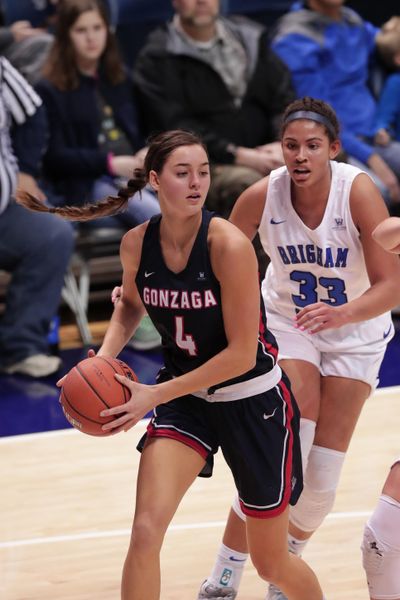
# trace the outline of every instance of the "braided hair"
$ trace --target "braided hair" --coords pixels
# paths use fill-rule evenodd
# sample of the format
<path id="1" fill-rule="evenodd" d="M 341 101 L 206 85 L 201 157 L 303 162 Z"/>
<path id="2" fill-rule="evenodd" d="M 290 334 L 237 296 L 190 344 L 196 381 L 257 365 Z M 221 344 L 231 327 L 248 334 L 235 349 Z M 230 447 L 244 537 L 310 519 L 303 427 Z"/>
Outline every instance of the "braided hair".
<path id="1" fill-rule="evenodd" d="M 148 182 L 150 170 L 160 174 L 168 158 L 173 151 L 182 146 L 200 145 L 206 150 L 204 143 L 197 135 L 189 131 L 181 130 L 171 130 L 156 135 L 148 140 L 149 145 L 144 164 L 144 169 L 135 169 L 132 177 L 125 186 L 120 189 L 117 196 L 110 196 L 96 203 L 89 203 L 82 206 L 73 206 L 52 207 L 46 205 L 29 193 L 23 190 L 18 190 L 15 195 L 16 202 L 33 211 L 51 213 L 71 221 L 88 221 L 93 219 L 116 214 L 124 210 L 128 204 L 129 198 L 144 188 Z"/>

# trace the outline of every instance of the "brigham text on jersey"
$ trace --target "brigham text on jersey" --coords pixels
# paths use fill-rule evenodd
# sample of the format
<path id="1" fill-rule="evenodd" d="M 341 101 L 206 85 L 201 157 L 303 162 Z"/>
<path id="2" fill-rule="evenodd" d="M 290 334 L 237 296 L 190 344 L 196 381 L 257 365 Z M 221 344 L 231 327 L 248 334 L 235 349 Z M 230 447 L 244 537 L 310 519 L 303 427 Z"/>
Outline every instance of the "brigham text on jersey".
<path id="1" fill-rule="evenodd" d="M 296 245 L 277 246 L 277 248 L 283 263 L 286 265 L 291 264 L 317 264 L 323 267 L 330 268 L 344 268 L 347 266 L 348 248 L 330 248 L 332 247 L 321 248 L 313 244 L 300 244 Z"/>

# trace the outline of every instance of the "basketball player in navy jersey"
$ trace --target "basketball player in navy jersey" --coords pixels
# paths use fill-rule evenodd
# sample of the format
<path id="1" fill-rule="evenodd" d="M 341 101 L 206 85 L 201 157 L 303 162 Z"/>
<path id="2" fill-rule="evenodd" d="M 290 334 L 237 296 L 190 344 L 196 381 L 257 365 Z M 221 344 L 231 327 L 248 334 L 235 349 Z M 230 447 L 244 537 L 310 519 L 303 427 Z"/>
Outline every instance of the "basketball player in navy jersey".
<path id="1" fill-rule="evenodd" d="M 291 553 L 301 555 L 311 536 L 331 510 L 347 449 L 364 403 L 376 386 L 379 369 L 388 341 L 392 338 L 394 330 L 389 310 L 400 303 L 400 264 L 398 258 L 385 253 L 372 238 L 372 231 L 388 214 L 385 204 L 370 177 L 353 166 L 335 161 L 340 149 L 338 120 L 331 107 L 320 100 L 302 97 L 288 106 L 283 117 L 282 144 L 285 165 L 246 190 L 237 201 L 230 218 L 251 240 L 258 231 L 265 252 L 271 259 L 262 288 L 269 326 L 278 341 L 280 364 L 288 375 L 301 413 L 300 433 L 304 478 L 304 488 L 297 504 L 290 509 L 289 546 Z M 236 597 L 247 554 L 244 514 L 236 499 L 230 513 L 222 544 L 210 576 L 202 585 L 198 596 L 199 600 Z M 269 587 L 266 600 L 284 600 L 289 597 L 274 581 Z"/>
<path id="2" fill-rule="evenodd" d="M 130 546 L 123 571 L 122 600 L 157 600 L 160 596 L 160 574 L 159 555 L 166 530 L 184 494 L 201 471 L 210 475 L 213 456 L 220 447 L 233 475 L 246 521 L 247 538 L 253 562 L 261 577 L 280 586 L 291 600 L 322 600 L 322 592 L 315 575 L 302 559 L 289 553 L 286 543 L 289 505 L 297 500 L 302 484 L 298 431 L 298 412 L 286 378 L 277 364 L 277 346 L 267 327 L 259 289 L 256 256 L 251 243 L 235 226 L 203 209 L 210 183 L 208 155 L 201 141 L 191 133 L 179 130 L 160 134 L 151 141 L 145 160 L 145 173 L 136 172 L 127 189 L 120 190 L 120 198 L 110 198 L 94 206 L 50 209 L 61 216 L 79 220 L 112 214 L 127 203 L 127 198 L 149 182 L 158 195 L 162 214 L 126 233 L 121 244 L 121 258 L 123 266 L 123 293 L 116 307 L 98 355 L 117 356 L 132 335 L 146 310 L 162 337 L 165 366 L 158 385 L 144 385 L 117 377 L 133 393 L 128 403 L 102 412 L 117 417 L 105 430 L 115 433 L 133 427 L 151 408 L 153 412 L 142 451 L 137 486 L 137 499 Z M 18 198 L 32 208 L 45 209 L 26 193 Z"/>

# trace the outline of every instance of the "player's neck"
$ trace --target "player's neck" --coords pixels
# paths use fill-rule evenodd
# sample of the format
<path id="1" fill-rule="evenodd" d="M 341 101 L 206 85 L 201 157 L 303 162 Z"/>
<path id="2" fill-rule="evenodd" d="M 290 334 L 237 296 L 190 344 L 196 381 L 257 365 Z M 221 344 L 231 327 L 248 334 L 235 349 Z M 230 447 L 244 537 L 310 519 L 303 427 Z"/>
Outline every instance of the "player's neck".
<path id="1" fill-rule="evenodd" d="M 202 217 L 201 213 L 180 219 L 175 216 L 171 217 L 163 215 L 160 226 L 160 236 L 162 244 L 173 250 L 181 251 L 192 245 L 196 237 L 201 223 Z"/>
<path id="2" fill-rule="evenodd" d="M 315 229 L 321 222 L 324 216 L 330 193 L 330 184 L 325 186 L 320 181 L 317 185 L 306 188 L 299 188 L 292 185 L 292 190 L 291 197 L 293 208 L 303 222 L 311 229 Z"/>

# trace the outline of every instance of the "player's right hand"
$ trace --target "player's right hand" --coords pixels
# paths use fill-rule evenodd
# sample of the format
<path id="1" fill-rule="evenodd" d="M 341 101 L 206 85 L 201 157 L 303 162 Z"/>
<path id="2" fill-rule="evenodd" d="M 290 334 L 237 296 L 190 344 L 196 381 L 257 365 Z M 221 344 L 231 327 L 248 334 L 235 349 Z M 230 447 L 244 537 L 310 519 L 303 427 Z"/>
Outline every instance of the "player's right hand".
<path id="1" fill-rule="evenodd" d="M 56 382 L 56 386 L 60 388 L 62 387 L 65 380 L 68 374 L 67 372 L 65 375 Z M 92 349 L 89 349 L 88 352 L 87 357 L 90 358 L 96 356 L 96 352 Z"/>
<path id="2" fill-rule="evenodd" d="M 112 290 L 111 297 L 111 301 L 115 306 L 122 296 L 123 291 L 123 287 L 122 285 L 121 286 L 117 286 Z"/>

